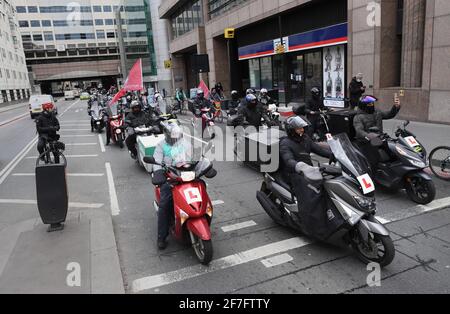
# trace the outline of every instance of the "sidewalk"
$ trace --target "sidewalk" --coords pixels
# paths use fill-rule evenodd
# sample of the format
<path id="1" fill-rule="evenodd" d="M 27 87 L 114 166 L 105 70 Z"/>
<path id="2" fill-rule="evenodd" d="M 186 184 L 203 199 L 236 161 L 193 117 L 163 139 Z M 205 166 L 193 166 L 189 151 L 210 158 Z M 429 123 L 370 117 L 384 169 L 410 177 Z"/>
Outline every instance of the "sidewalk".
<path id="1" fill-rule="evenodd" d="M 124 290 L 111 216 L 106 209 L 73 212 L 69 213 L 64 230 L 60 232 L 46 233 L 47 226 L 43 225 L 40 219 L 35 219 L 24 221 L 0 230 L 0 293 L 14 294 L 18 293 L 71 294 L 123 294 Z M 79 266 L 79 286 L 70 287 L 70 282 L 77 282 L 77 274 L 71 263 Z"/>
<path id="2" fill-rule="evenodd" d="M 5 112 L 19 108 L 24 107 L 28 105 L 28 101 L 25 100 L 24 102 L 23 99 L 20 103 L 16 103 L 14 104 L 8 103 L 0 104 L 0 113 Z"/>

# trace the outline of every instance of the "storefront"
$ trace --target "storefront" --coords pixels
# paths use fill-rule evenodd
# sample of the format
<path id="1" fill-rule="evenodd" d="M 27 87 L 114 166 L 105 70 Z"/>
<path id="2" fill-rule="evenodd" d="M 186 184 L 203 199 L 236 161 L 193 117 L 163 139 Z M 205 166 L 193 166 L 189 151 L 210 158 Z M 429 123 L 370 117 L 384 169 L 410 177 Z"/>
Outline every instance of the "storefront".
<path id="1" fill-rule="evenodd" d="M 266 41 L 238 48 L 240 65 L 244 72 L 248 69 L 247 75 L 242 75 L 242 86 L 258 89 L 264 88 L 276 91 L 280 103 L 299 103 L 306 102 L 310 96 L 310 90 L 314 87 L 319 87 L 323 92 L 326 105 L 332 107 L 344 107 L 347 82 L 346 71 L 347 27 L 347 23 L 341 23 L 285 37 Z"/>

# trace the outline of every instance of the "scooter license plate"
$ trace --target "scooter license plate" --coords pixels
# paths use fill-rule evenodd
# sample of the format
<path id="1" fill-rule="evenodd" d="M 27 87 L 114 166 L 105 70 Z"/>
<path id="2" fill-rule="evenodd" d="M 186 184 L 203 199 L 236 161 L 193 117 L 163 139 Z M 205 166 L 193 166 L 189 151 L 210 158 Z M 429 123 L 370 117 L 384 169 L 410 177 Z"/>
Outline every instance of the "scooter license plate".
<path id="1" fill-rule="evenodd" d="M 100 125 L 100 122 L 96 122 L 97 125 Z"/>
<path id="2" fill-rule="evenodd" d="M 209 125 L 210 126 L 214 126 L 214 122 L 210 122 Z"/>

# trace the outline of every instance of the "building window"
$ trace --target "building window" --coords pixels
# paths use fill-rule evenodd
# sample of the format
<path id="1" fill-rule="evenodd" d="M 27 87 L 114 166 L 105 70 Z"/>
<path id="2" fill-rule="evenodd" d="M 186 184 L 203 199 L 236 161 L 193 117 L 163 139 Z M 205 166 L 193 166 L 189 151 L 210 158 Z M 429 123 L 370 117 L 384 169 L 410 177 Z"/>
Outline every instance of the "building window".
<path id="1" fill-rule="evenodd" d="M 34 20 L 30 21 L 31 28 L 32 27 L 41 27 L 40 22 L 39 20 Z"/>
<path id="2" fill-rule="evenodd" d="M 70 12 L 66 6 L 41 6 L 40 8 L 40 12 L 43 13 L 63 13 Z"/>
<path id="3" fill-rule="evenodd" d="M 94 13 L 95 12 L 102 12 L 102 7 L 100 6 L 93 6 Z"/>
<path id="4" fill-rule="evenodd" d="M 64 27 L 68 26 L 68 24 L 66 20 L 53 20 L 53 26 L 56 27 Z"/>
<path id="5" fill-rule="evenodd" d="M 30 42 L 31 40 L 31 35 L 22 35 L 22 41 L 25 42 Z"/>
<path id="6" fill-rule="evenodd" d="M 28 6 L 28 13 L 38 13 L 38 11 L 37 6 Z"/>
<path id="7" fill-rule="evenodd" d="M 10 79 L 10 72 L 7 68 L 6 70 L 6 73 L 7 79 Z"/>
<path id="8" fill-rule="evenodd" d="M 47 56 L 50 57 L 56 57 L 56 51 L 47 51 Z"/>
<path id="9" fill-rule="evenodd" d="M 103 12 L 112 12 L 112 7 L 110 6 L 103 6 Z"/>
<path id="10" fill-rule="evenodd" d="M 44 37 L 45 41 L 53 41 L 54 39 L 53 33 L 51 32 L 44 32 Z"/>
<path id="11" fill-rule="evenodd" d="M 27 21 L 19 21 L 19 27 L 29 27 L 29 22 Z"/>
<path id="12" fill-rule="evenodd" d="M 49 20 L 42 20 L 42 27 L 51 27 L 51 21 Z"/>
<path id="13" fill-rule="evenodd" d="M 95 25 L 104 25 L 104 23 L 103 19 L 95 19 Z"/>
<path id="14" fill-rule="evenodd" d="M 91 7 L 87 6 L 81 6 L 80 8 L 80 12 L 84 12 L 87 13 L 92 12 L 91 9 Z"/>
<path id="15" fill-rule="evenodd" d="M 33 34 L 33 40 L 36 41 L 41 41 L 43 40 L 43 36 L 40 34 Z"/>
<path id="16" fill-rule="evenodd" d="M 107 32 L 107 38 L 115 38 L 115 33 L 113 32 Z"/>
<path id="17" fill-rule="evenodd" d="M 114 25 L 113 19 L 105 19 L 105 25 Z"/>
<path id="18" fill-rule="evenodd" d="M 251 59 L 250 61 L 249 59 L 249 63 L 250 83 L 250 87 L 258 89 L 261 87 L 261 82 L 260 77 L 261 72 L 259 59 Z"/>
<path id="19" fill-rule="evenodd" d="M 17 13 L 26 13 L 26 7 L 24 6 L 16 6 L 16 9 Z"/>
<path id="20" fill-rule="evenodd" d="M 174 38 L 181 36 L 190 31 L 203 24 L 203 15 L 201 7 L 201 1 L 190 1 L 185 5 L 178 11 L 174 15 L 171 19 L 172 30 L 172 34 Z"/>
<path id="21" fill-rule="evenodd" d="M 249 0 L 208 0 L 209 15 L 211 19 L 215 17 L 219 16 L 232 9 L 248 1 Z"/>
<path id="22" fill-rule="evenodd" d="M 97 39 L 104 39 L 106 38 L 105 33 L 103 30 L 98 30 L 96 31 L 97 37 Z"/>

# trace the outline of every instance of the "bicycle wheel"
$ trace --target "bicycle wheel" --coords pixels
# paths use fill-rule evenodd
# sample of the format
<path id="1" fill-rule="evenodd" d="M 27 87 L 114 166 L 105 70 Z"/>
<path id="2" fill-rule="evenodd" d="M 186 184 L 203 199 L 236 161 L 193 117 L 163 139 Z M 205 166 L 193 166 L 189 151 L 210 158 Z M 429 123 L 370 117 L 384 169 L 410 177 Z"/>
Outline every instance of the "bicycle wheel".
<path id="1" fill-rule="evenodd" d="M 430 155 L 429 159 L 431 171 L 439 178 L 446 181 L 450 181 L 450 147 L 446 147 L 442 146 L 443 147 L 438 147 L 433 150 Z"/>

